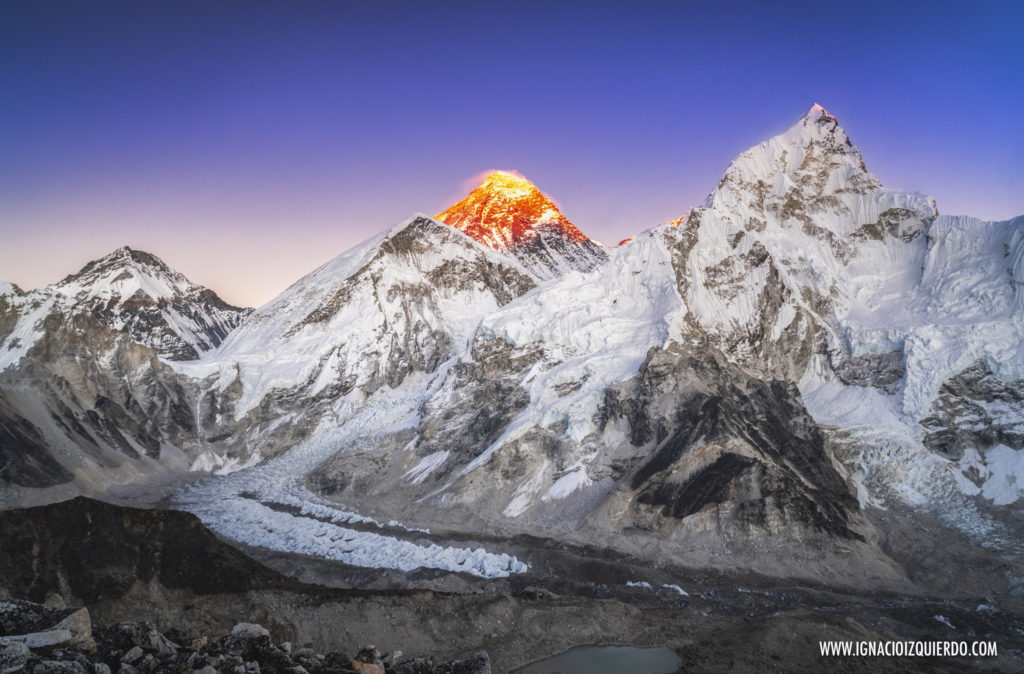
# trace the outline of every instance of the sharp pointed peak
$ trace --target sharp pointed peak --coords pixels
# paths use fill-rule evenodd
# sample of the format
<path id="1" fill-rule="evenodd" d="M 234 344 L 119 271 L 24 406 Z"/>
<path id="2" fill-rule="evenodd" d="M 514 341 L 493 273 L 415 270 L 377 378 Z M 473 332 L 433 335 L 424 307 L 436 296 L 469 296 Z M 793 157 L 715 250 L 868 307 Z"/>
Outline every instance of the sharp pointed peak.
<path id="1" fill-rule="evenodd" d="M 438 215 L 433 219 L 453 227 L 494 249 L 504 250 L 540 236 L 541 228 L 548 231 L 559 230 L 567 237 L 578 242 L 589 241 L 560 211 L 557 205 L 520 172 L 511 170 L 493 170 L 479 175 L 474 181 L 484 178 L 465 198 Z"/>
<path id="2" fill-rule="evenodd" d="M 485 176 L 485 181 L 498 180 L 523 181 L 530 182 L 523 174 L 516 170 L 512 169 L 508 170 L 500 169 L 497 169 L 484 172 Z"/>
<path id="3" fill-rule="evenodd" d="M 486 173 L 484 179 L 473 188 L 472 192 L 481 193 L 495 194 L 514 199 L 532 196 L 542 192 L 531 181 L 522 174 L 514 170 L 495 170 Z"/>
<path id="4" fill-rule="evenodd" d="M 110 253 L 95 260 L 89 263 L 97 265 L 102 264 L 131 264 L 135 263 L 162 269 L 171 269 L 164 261 L 154 254 L 125 245 L 116 249 Z"/>
<path id="5" fill-rule="evenodd" d="M 827 120 L 827 121 L 836 122 L 836 117 L 820 104 L 815 102 L 801 118 L 800 122 Z"/>
<path id="6" fill-rule="evenodd" d="M 57 283 L 57 287 L 78 283 L 89 283 L 116 272 L 142 274 L 148 276 L 158 276 L 180 282 L 189 283 L 186 278 L 155 255 L 124 245 L 105 255 L 88 262 L 77 272 L 66 277 Z"/>

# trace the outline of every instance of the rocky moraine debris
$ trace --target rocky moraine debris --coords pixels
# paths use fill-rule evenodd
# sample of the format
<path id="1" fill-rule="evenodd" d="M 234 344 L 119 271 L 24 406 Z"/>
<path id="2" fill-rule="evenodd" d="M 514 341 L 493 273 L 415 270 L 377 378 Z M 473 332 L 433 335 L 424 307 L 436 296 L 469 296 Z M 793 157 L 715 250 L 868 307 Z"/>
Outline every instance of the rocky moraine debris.
<path id="1" fill-rule="evenodd" d="M 300 646 L 285 642 L 275 645 L 268 630 L 255 623 L 239 623 L 227 634 L 215 638 L 174 629 L 162 634 L 154 625 L 142 622 L 122 622 L 110 627 L 93 625 L 87 608 L 68 609 L 57 594 L 44 604 L 18 600 L 0 601 L 0 674 L 240 674 L 491 674 L 490 660 L 486 651 L 480 651 L 468 659 L 439 663 L 423 658 L 405 658 L 400 650 L 383 654 L 371 644 L 364 645 L 354 657 L 338 652 L 318 653 L 308 644 Z"/>

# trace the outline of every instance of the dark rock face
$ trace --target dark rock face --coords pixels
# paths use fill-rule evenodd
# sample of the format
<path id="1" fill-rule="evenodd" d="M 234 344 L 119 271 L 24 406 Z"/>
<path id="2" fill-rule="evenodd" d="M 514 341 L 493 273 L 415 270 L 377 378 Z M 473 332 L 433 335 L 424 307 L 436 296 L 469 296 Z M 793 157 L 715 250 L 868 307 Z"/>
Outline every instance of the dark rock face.
<path id="1" fill-rule="evenodd" d="M 529 396 L 520 384 L 519 372 L 537 362 L 540 356 L 537 351 L 516 349 L 499 338 L 491 340 L 478 337 L 473 344 L 470 359 L 457 363 L 446 395 L 440 396 L 425 405 L 424 419 L 419 429 L 419 440 L 416 446 L 417 453 L 424 456 L 437 451 L 449 451 L 453 456 L 452 465 L 466 463 L 474 458 L 494 441 L 514 418 L 529 402 Z M 452 432 L 453 427 L 461 430 L 456 433 Z"/>
<path id="2" fill-rule="evenodd" d="M 607 423 L 622 418 L 628 421 L 634 444 L 656 443 L 653 452 L 629 480 L 641 509 L 652 508 L 663 517 L 681 520 L 697 514 L 711 515 L 729 535 L 758 532 L 775 533 L 788 526 L 806 527 L 841 538 L 862 539 L 851 527 L 851 516 L 858 504 L 826 454 L 822 432 L 803 407 L 795 386 L 779 381 L 765 382 L 749 377 L 738 368 L 710 358 L 706 353 L 688 353 L 680 348 L 653 349 L 633 381 L 608 391 L 604 413 Z"/>
<path id="3" fill-rule="evenodd" d="M 5 541 L 0 551 L 0 586 L 12 594 L 41 602 L 49 592 L 58 591 L 66 598 L 86 604 L 119 597 L 138 581 L 145 583 L 155 581 L 169 588 L 187 588 L 199 594 L 244 592 L 254 588 L 286 585 L 289 581 L 215 538 L 192 514 L 176 511 L 161 511 L 124 508 L 81 497 L 69 501 L 31 509 L 0 511 L 0 540 Z"/>
<path id="4" fill-rule="evenodd" d="M 0 480 L 23 487 L 44 487 L 69 481 L 72 473 L 55 458 L 61 451 L 60 438 L 83 458 L 100 466 L 114 467 L 126 459 L 158 458 L 165 443 L 186 449 L 197 442 L 191 390 L 186 382 L 157 357 L 157 353 L 86 315 L 63 317 L 53 314 L 43 321 L 44 331 L 22 360 L 0 373 L 0 427 L 7 429 L 6 437 L 0 440 L 0 456 L 7 455 L 7 470 L 0 470 Z"/>
<path id="5" fill-rule="evenodd" d="M 922 221 L 919 212 L 905 208 L 890 208 L 879 214 L 879 220 L 875 223 L 865 224 L 851 236 L 855 239 L 867 239 L 882 240 L 885 236 L 897 237 L 905 241 L 911 241 L 922 233 L 928 221 Z"/>
<path id="6" fill-rule="evenodd" d="M 29 487 L 45 487 L 69 482 L 73 477 L 49 452 L 49 448 L 37 427 L 14 410 L 3 392 L 0 392 L 0 483 L 4 482 Z"/>
<path id="7" fill-rule="evenodd" d="M 848 358 L 835 368 L 836 375 L 844 384 L 877 388 L 891 395 L 898 391 L 906 374 L 906 358 L 902 348 L 884 353 L 867 353 Z"/>
<path id="8" fill-rule="evenodd" d="M 1006 382 L 996 377 L 985 361 L 978 361 L 943 383 L 927 417 L 920 422 L 925 429 L 924 445 L 930 449 L 950 458 L 959 459 L 967 447 L 983 451 L 1000 443 L 1014 449 L 1024 449 L 1024 381 Z"/>

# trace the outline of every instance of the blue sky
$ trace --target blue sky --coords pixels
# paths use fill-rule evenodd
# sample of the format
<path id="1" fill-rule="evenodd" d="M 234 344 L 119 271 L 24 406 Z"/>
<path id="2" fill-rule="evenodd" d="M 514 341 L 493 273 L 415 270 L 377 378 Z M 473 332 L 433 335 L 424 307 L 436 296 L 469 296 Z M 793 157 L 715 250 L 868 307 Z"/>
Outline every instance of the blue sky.
<path id="1" fill-rule="evenodd" d="M 1024 2 L 830 3 L 604 3 L 45 2 L 0 5 L 0 237 L 0 277 L 28 288 L 49 283 L 123 244 L 144 248 L 237 303 L 260 304 L 328 258 L 418 210 L 435 214 L 465 195 L 468 179 L 488 169 L 517 169 L 553 197 L 582 231 L 609 244 L 675 216 L 703 200 L 735 154 L 784 129 L 816 101 L 838 117 L 874 173 L 889 187 L 931 193 L 942 211 L 1001 220 L 1024 212 L 1024 49 L 1019 48 Z"/>

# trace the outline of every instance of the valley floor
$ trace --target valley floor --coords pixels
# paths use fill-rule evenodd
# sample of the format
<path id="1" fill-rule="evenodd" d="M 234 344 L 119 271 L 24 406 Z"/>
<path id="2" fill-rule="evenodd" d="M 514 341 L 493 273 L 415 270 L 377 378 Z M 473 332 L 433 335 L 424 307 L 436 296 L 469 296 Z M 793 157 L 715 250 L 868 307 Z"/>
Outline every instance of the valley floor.
<path id="1" fill-rule="evenodd" d="M 907 563 L 943 556 L 942 566 L 957 558 L 956 585 L 947 593 L 929 593 L 919 587 L 909 594 L 844 589 L 747 573 L 660 567 L 598 548 L 575 548 L 549 540 L 520 537 L 506 542 L 406 531 L 394 525 L 384 530 L 414 544 L 473 547 L 486 546 L 490 554 L 511 556 L 528 564 L 528 571 L 490 578 L 471 573 L 438 569 L 397 570 L 354 566 L 337 561 L 217 540 L 188 515 L 164 510 L 125 510 L 87 500 L 43 508 L 0 512 L 0 526 L 13 555 L 0 563 L 1 593 L 38 600 L 53 590 L 83 601 L 100 624 L 139 619 L 167 628 L 222 634 L 240 620 L 265 624 L 276 640 L 312 644 L 320 651 L 354 652 L 369 641 L 381 649 L 444 660 L 462 659 L 482 648 L 489 652 L 494 671 L 505 672 L 585 643 L 672 647 L 683 659 L 683 671 L 1024 671 L 1024 622 L 1018 600 L 1012 593 L 994 597 L 980 591 L 984 579 L 1000 572 L 996 556 L 978 548 L 974 556 L 927 531 L 944 548 L 927 550 L 904 546 Z M 822 658 L 818 643 L 832 641 L 940 640 L 995 641 L 999 657 L 969 660 Z M 355 529 L 378 529 L 370 522 L 355 522 Z M 900 544 L 900 531 L 896 528 L 891 546 Z"/>

